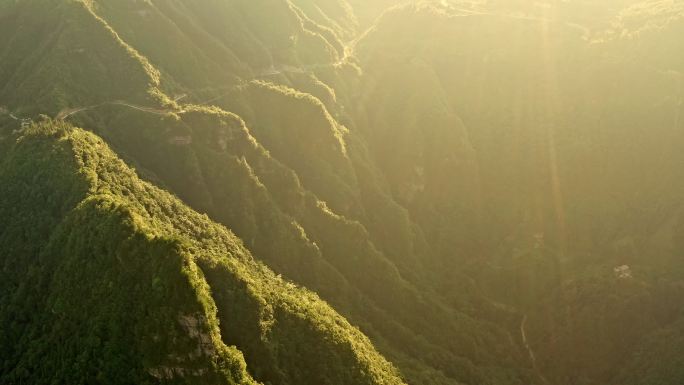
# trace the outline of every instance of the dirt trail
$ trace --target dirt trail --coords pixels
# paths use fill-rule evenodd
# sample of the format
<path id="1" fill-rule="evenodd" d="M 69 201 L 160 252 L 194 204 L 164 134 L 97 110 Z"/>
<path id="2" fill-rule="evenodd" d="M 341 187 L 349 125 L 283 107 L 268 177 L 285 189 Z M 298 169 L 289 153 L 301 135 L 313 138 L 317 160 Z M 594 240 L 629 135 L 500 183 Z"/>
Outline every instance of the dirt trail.
<path id="1" fill-rule="evenodd" d="M 170 109 L 162 109 L 137 105 L 120 100 L 105 102 L 94 105 L 70 108 L 66 108 L 62 110 L 55 116 L 55 120 L 64 120 L 75 114 L 82 112 L 92 110 L 107 105 L 118 105 L 127 107 L 144 112 L 160 115 L 166 115 L 172 113 L 185 113 L 183 109 L 178 110 Z M 321 63 L 306 65 L 299 67 L 284 65 L 277 68 L 273 67 L 259 71 L 252 81 L 260 77 L 278 75 L 284 73 L 306 73 L 316 69 L 333 67 L 341 65 L 350 57 L 353 50 L 351 46 L 346 46 L 344 56 L 336 62 L 330 63 Z M 241 84 L 228 87 L 229 91 L 220 95 L 201 102 L 198 105 L 206 105 L 222 98 L 228 95 L 241 86 L 249 81 L 243 81 Z M 174 99 L 176 102 L 187 97 L 187 94 L 182 94 Z"/>
<path id="2" fill-rule="evenodd" d="M 530 346 L 528 341 L 526 331 L 526 327 L 528 316 L 525 314 L 521 322 L 520 331 L 523 345 L 527 351 L 535 373 L 540 380 L 545 384 L 549 384 L 548 380 L 543 376 L 539 369 L 537 365 L 536 358 L 534 352 Z"/>
<path id="3" fill-rule="evenodd" d="M 162 109 L 137 105 L 123 101 L 112 101 L 90 106 L 71 108 L 64 109 L 55 116 L 55 120 L 63 120 L 77 113 L 86 111 L 101 107 L 105 105 L 118 105 L 127 107 L 138 110 L 144 112 L 151 113 L 159 115 L 166 115 L 172 113 L 182 113 L 182 110 L 166 109 Z"/>

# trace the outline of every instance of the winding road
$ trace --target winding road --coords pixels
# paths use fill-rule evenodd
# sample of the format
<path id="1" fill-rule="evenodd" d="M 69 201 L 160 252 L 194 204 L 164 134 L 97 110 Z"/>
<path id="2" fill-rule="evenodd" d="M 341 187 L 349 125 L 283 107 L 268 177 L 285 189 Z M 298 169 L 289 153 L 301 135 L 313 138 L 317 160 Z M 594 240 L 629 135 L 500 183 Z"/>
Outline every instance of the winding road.
<path id="1" fill-rule="evenodd" d="M 172 113 L 182 113 L 182 110 L 165 109 L 161 109 L 137 105 L 123 101 L 112 101 L 84 107 L 72 108 L 65 109 L 59 112 L 55 117 L 56 120 L 63 120 L 77 113 L 94 109 L 102 106 L 109 105 L 118 105 L 127 107 L 138 110 L 144 112 L 151 113 L 159 115 L 166 115 Z"/>
<path id="2" fill-rule="evenodd" d="M 235 86 L 230 86 L 228 92 L 198 103 L 198 105 L 206 105 L 222 98 L 235 91 L 239 87 L 250 81 L 261 77 L 278 75 L 284 73 L 296 73 L 303 74 L 317 69 L 324 68 L 337 67 L 347 61 L 352 54 L 355 41 L 344 46 L 344 55 L 338 60 L 334 62 L 311 64 L 298 67 L 286 65 L 279 66 L 278 68 L 273 67 L 261 70 L 251 79 Z M 126 102 L 126 101 L 117 100 L 115 101 L 100 103 L 95 105 L 63 109 L 55 116 L 55 120 L 64 120 L 75 114 L 82 112 L 92 110 L 107 105 L 118 105 L 127 107 L 144 112 L 160 115 L 166 115 L 172 113 L 182 114 L 186 110 L 162 109 L 142 106 Z M 187 97 L 187 94 L 182 94 L 174 99 L 175 102 Z"/>

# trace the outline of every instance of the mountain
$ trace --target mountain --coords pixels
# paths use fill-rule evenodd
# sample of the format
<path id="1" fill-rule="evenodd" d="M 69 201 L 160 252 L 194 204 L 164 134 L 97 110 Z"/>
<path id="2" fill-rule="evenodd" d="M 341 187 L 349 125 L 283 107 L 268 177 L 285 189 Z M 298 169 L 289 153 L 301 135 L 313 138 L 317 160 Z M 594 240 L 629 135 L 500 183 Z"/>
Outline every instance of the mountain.
<path id="1" fill-rule="evenodd" d="M 2 183 L 2 299 L 2 378 L 9 383 L 29 383 L 63 382 L 152 383 L 162 380 L 180 383 L 272 383 L 323 384 L 327 383 L 402 384 L 393 367 L 376 353 L 369 340 L 314 294 L 282 279 L 255 259 L 232 232 L 186 207 L 175 197 L 143 181 L 114 154 L 99 137 L 61 123 L 45 121 L 10 139 L 13 143 L 3 147 L 0 176 Z"/>
<path id="2" fill-rule="evenodd" d="M 79 352 L 97 356 L 100 365 L 80 379 L 106 381 L 132 369 L 130 381 L 218 381 L 277 383 L 385 383 L 434 384 L 678 384 L 682 286 L 682 131 L 681 33 L 684 11 L 678 2 L 651 0 L 572 1 L 140 0 L 0 0 L 0 148 L 8 180 L 2 196 L 8 210 L 0 236 L 0 250 L 27 249 L 5 261 L 2 325 L 12 324 L 1 379 L 47 381 L 56 364 L 89 361 Z M 213 348 L 199 355 L 172 336 L 196 335 L 187 324 L 206 324 Z M 121 335 L 148 312 L 158 319 L 131 336 Z M 88 308 L 100 309 L 95 320 L 86 317 L 78 298 L 91 298 Z M 59 354 L 47 349 L 55 340 L 75 344 Z M 112 257 L 129 261 L 138 268 L 120 272 Z M 118 363 L 112 358 L 128 346 L 139 346 Z M 162 334 L 164 349 L 142 338 Z M 104 220 L 116 229 L 90 234 Z M 114 274 L 112 288 L 93 277 Z M 102 256 L 101 261 L 88 267 L 85 256 Z M 169 238 L 167 249 L 152 241 Z M 99 243 L 111 245 L 97 250 L 86 248 Z M 23 157 L 44 163 L 16 163 Z M 83 329 L 83 338 L 66 338 Z M 102 348 L 105 336 L 114 348 Z"/>
<path id="3" fill-rule="evenodd" d="M 40 113 L 72 121 L 98 134 L 149 180 L 173 192 L 192 207 L 233 230 L 257 256 L 279 274 L 313 290 L 367 334 L 382 353 L 390 357 L 413 382 L 437 381 L 443 383 L 482 381 L 498 377 L 511 377 L 514 384 L 530 376 L 522 349 L 508 337 L 507 326 L 491 320 L 476 320 L 473 315 L 444 303 L 435 292 L 416 254 L 429 254 L 424 237 L 410 220 L 406 209 L 393 199 L 384 178 L 368 152 L 366 140 L 344 124 L 345 114 L 340 98 L 347 98 L 329 84 L 346 82 L 358 76 L 354 62 L 339 61 L 343 53 L 329 50 L 334 44 L 324 38 L 277 40 L 284 32 L 252 31 L 247 24 L 244 37 L 222 40 L 218 31 L 211 31 L 212 45 L 206 45 L 208 31 L 203 31 L 202 46 L 192 39 L 198 26 L 209 27 L 195 11 L 174 12 L 170 3 L 142 3 L 133 16 L 127 2 L 111 3 L 53 2 L 55 27 L 66 19 L 78 20 L 63 26 L 63 45 L 45 42 L 55 53 L 36 47 L 36 66 L 55 57 L 56 73 L 72 71 L 79 76 L 48 78 L 3 59 L 3 70 L 11 74 L 2 103 L 17 116 L 34 116 Z M 233 41 L 242 41 L 253 33 L 275 55 L 266 61 L 243 53 L 229 56 L 241 58 L 240 63 L 223 71 L 202 69 L 195 74 L 196 65 L 169 67 L 190 60 L 209 65 L 218 52 L 238 52 Z M 10 27 L 45 11 L 42 1 L 24 2 L 5 13 L 8 33 L 4 52 L 11 53 L 22 38 L 49 39 L 38 31 L 27 33 Z M 122 78 L 118 86 L 130 93 L 126 96 L 102 83 L 97 95 L 79 93 L 95 79 Z M 252 17 L 261 11 L 257 3 L 222 2 L 202 6 L 218 15 L 224 7 L 240 7 Z M 51 89 L 58 97 L 25 96 L 36 102 L 25 103 L 22 94 L 35 92 L 18 84 L 42 84 L 39 94 Z M 313 33 L 302 22 L 282 25 L 290 36 Z M 275 7 L 275 20 L 292 17 L 293 4 L 285 1 L 283 8 Z M 110 61 L 117 68 L 129 67 L 126 76 L 111 72 L 103 59 L 114 55 L 121 61 Z M 508 314 L 482 298 L 481 307 Z M 156 31 L 169 31 L 151 38 L 148 25 Z M 323 52 L 311 65 L 310 52 Z M 86 25 L 94 30 L 86 35 L 78 32 Z"/>
<path id="4" fill-rule="evenodd" d="M 370 97 L 358 104 L 364 113 L 378 116 L 366 124 L 371 140 L 376 140 L 379 160 L 388 161 L 388 172 L 396 177 L 398 195 L 413 183 L 408 164 L 420 164 L 424 182 L 410 207 L 414 219 L 426 211 L 425 205 L 435 206 L 422 228 L 436 224 L 429 243 L 436 248 L 446 283 L 463 270 L 479 283 L 487 298 L 512 306 L 528 316 L 523 324 L 537 371 L 544 380 L 554 384 L 675 383 L 681 380 L 676 344 L 681 316 L 681 251 L 679 239 L 681 218 L 682 112 L 681 64 L 676 46 L 681 46 L 682 8 L 670 2 L 643 2 L 616 13 L 611 30 L 602 30 L 603 24 L 578 25 L 574 16 L 550 8 L 538 15 L 501 13 L 499 8 L 468 9 L 455 7 L 409 6 L 390 11 L 356 47 Z M 431 173 L 441 185 L 433 191 L 450 191 L 443 200 L 429 190 Z M 385 127 L 401 139 L 390 143 L 380 129 Z M 457 214 L 450 214 L 456 196 L 463 206 Z M 436 162 L 424 155 L 453 152 Z M 462 145 L 445 139 L 458 134 Z M 656 366 L 654 357 L 669 357 Z M 673 344 L 665 343 L 662 335 L 668 335 Z M 456 163 L 441 169 L 450 159 Z M 429 148 L 430 138 L 439 140 Z"/>

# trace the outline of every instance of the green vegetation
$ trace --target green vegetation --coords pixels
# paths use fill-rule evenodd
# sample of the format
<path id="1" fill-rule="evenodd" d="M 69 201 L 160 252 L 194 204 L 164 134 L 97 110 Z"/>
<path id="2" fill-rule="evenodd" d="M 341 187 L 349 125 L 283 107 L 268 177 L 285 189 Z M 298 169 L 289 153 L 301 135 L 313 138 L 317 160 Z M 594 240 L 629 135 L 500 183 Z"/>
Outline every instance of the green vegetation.
<path id="1" fill-rule="evenodd" d="M 0 0 L 0 215 L 0 383 L 98 382 L 145 383 L 164 382 L 298 384 L 399 383 L 441 385 L 636 385 L 681 384 L 684 276 L 683 139 L 684 8 L 678 2 L 658 0 L 559 1 L 495 0 L 397 1 L 389 0 L 175 0 L 155 1 Z"/>
<path id="2" fill-rule="evenodd" d="M 255 260 L 232 233 L 182 205 L 176 198 L 140 180 L 95 136 L 62 124 L 46 122 L 23 131 L 12 148 L 3 153 L 0 171 L 2 204 L 0 211 L 6 220 L 1 232 L 2 287 L 1 378 L 10 383 L 228 383 L 254 384 L 252 377 L 267 383 L 298 384 L 401 384 L 391 365 L 377 354 L 367 339 L 315 295 L 286 282 Z"/>

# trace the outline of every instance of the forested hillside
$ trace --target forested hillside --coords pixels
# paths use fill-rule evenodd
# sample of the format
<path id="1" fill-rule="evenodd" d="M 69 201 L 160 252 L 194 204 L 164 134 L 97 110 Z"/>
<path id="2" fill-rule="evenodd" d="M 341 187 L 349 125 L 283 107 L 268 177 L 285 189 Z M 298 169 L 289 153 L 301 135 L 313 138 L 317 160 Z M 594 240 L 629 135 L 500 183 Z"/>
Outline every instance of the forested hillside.
<path id="1" fill-rule="evenodd" d="M 162 380 L 177 383 L 241 383 L 323 384 L 328 383 L 402 384 L 393 367 L 375 352 L 369 340 L 312 293 L 282 279 L 253 258 L 232 232 L 187 208 L 174 197 L 142 181 L 110 151 L 100 138 L 62 123 L 44 122 L 26 129 L 3 154 L 0 169 L 2 205 L 0 211 L 7 222 L 2 231 L 2 333 L 2 379 L 8 383 L 95 383 L 152 383 Z"/>
<path id="2" fill-rule="evenodd" d="M 549 1 L 233 0 L 0 0 L 0 204 L 4 219 L 0 221 L 0 309 L 1 383 L 78 382 L 130 382 L 371 384 L 572 385 L 675 384 L 681 383 L 684 278 L 683 154 L 684 5 L 672 0 Z"/>

